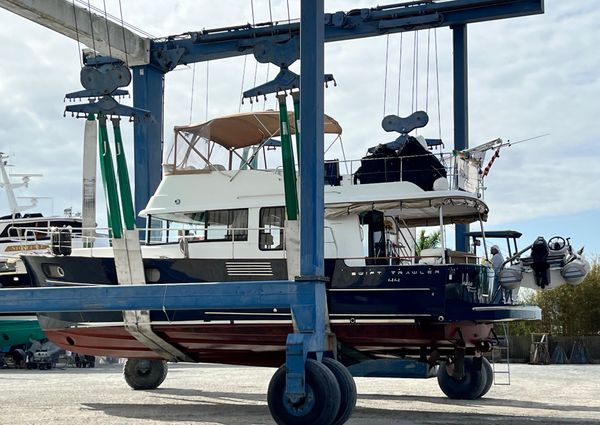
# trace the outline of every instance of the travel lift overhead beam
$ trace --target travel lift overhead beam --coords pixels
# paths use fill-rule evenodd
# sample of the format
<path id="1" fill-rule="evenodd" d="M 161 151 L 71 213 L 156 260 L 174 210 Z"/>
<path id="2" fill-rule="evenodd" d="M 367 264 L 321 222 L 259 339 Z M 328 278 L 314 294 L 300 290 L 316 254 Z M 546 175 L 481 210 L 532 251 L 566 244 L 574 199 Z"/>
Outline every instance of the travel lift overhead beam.
<path id="1" fill-rule="evenodd" d="M 94 48 L 99 53 L 104 56 L 110 56 L 127 63 L 131 66 L 145 65 L 149 63 L 150 39 L 142 37 L 117 23 L 108 21 L 102 16 L 92 13 L 86 8 L 76 6 L 72 0 L 0 0 L 0 7 L 5 9 L 80 42 L 90 48 Z"/>
<path id="2" fill-rule="evenodd" d="M 160 183 L 163 139 L 163 110 L 164 74 L 179 65 L 243 55 L 252 53 L 260 62 L 268 62 L 273 50 L 285 48 L 285 42 L 299 34 L 300 23 L 246 25 L 193 32 L 151 40 L 140 36 L 110 21 L 106 23 L 104 16 L 94 14 L 68 0 L 0 0 L 0 6 L 74 39 L 79 35 L 79 41 L 105 55 L 111 52 L 113 57 L 124 60 L 127 52 L 128 64 L 133 67 L 133 106 L 149 111 L 156 119 L 151 123 L 136 123 L 134 128 L 135 198 L 136 213 L 143 208 Z M 468 148 L 468 101 L 467 24 L 544 13 L 544 0 L 452 0 L 441 2 L 424 0 L 365 9 L 324 14 L 324 42 L 330 42 L 447 26 L 453 29 L 454 69 L 454 149 L 461 150 Z M 457 225 L 456 246 L 457 250 L 466 250 L 465 225 Z M 297 59 L 297 51 L 290 54 Z M 292 43 L 288 43 L 288 49 L 292 50 Z M 144 223 L 138 221 L 138 226 L 143 227 Z M 306 108 L 313 107 L 303 102 Z"/>

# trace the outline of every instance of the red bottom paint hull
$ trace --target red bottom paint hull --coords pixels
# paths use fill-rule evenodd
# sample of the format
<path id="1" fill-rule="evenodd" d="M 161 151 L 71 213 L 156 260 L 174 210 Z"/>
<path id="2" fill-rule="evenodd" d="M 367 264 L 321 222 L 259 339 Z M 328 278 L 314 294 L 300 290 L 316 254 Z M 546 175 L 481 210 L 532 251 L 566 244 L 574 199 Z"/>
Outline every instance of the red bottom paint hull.
<path id="1" fill-rule="evenodd" d="M 287 335 L 293 331 L 291 325 L 283 323 L 239 324 L 216 324 L 206 323 L 201 325 L 187 324 L 175 324 L 153 326 L 154 332 L 198 362 L 277 367 L 285 362 L 285 344 Z M 381 323 L 372 323 L 364 324 L 352 323 L 332 325 L 332 330 L 336 335 L 338 342 L 344 346 L 370 355 L 413 355 L 418 353 L 421 347 L 434 348 L 441 352 L 453 349 L 460 333 L 466 344 L 467 351 L 473 351 L 480 343 L 491 339 L 491 324 L 465 323 L 419 325 L 415 324 Z M 51 341 L 65 349 L 83 354 L 127 358 L 159 359 L 157 355 L 134 338 L 121 326 L 106 326 L 104 327 L 83 327 L 63 329 L 46 329 L 45 333 Z"/>

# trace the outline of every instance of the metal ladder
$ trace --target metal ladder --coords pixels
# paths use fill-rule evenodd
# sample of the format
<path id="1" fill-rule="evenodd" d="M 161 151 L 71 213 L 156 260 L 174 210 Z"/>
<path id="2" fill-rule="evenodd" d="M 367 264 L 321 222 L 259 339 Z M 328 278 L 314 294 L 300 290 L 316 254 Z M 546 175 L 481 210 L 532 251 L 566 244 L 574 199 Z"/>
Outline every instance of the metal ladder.
<path id="1" fill-rule="evenodd" d="M 502 323 L 503 336 L 497 337 L 497 343 L 493 348 L 491 354 L 491 360 L 494 380 L 493 381 L 494 385 L 511 385 L 510 376 L 510 352 L 509 329 L 509 323 Z"/>

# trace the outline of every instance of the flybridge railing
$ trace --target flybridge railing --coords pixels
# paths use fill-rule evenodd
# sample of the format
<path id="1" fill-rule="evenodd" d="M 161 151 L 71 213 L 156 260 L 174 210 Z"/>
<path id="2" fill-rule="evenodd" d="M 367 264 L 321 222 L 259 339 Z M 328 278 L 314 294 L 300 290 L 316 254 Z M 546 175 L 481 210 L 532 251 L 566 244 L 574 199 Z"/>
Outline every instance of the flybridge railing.
<path id="1" fill-rule="evenodd" d="M 462 158 L 455 157 L 451 154 L 443 154 L 435 157 L 440 160 L 441 167 L 422 165 L 415 166 L 415 161 L 431 155 L 416 155 L 397 157 L 368 158 L 344 160 L 333 159 L 325 161 L 325 183 L 332 185 L 352 185 L 399 181 L 418 182 L 428 178 L 432 183 L 438 179 L 444 179 L 448 183 L 435 185 L 433 190 L 462 190 L 482 196 L 483 188 L 482 175 L 476 167 Z"/>
<path id="2" fill-rule="evenodd" d="M 483 196 L 482 174 L 476 165 L 463 157 L 450 152 L 427 153 L 414 155 L 365 157 L 360 159 L 347 159 L 344 151 L 339 155 L 344 159 L 334 159 L 325 161 L 325 183 L 336 186 L 343 185 L 365 184 L 379 182 L 412 181 L 421 181 L 424 177 L 432 182 L 441 178 L 446 180 L 448 184 L 438 183 L 435 190 L 462 190 Z M 166 175 L 179 174 L 220 172 L 237 173 L 242 170 L 253 169 L 273 172 L 279 175 L 283 174 L 281 163 L 281 156 L 269 157 L 270 146 L 266 144 L 249 147 L 243 150 L 239 149 L 228 150 L 212 142 L 208 138 L 197 135 L 187 138 L 176 132 L 175 141 L 166 158 L 163 170 Z M 274 168 L 265 166 L 267 162 L 274 164 Z M 426 190 L 434 189 L 430 182 Z"/>
<path id="3" fill-rule="evenodd" d="M 438 183 L 425 190 L 462 190 L 481 196 L 483 195 L 483 182 L 479 170 L 461 158 L 445 158 L 442 167 L 416 168 L 409 166 L 407 163 L 425 155 L 414 155 L 414 156 L 353 159 L 346 160 L 330 159 L 325 161 L 325 185 L 340 186 L 393 182 L 418 182 L 429 177 L 431 183 L 439 179 L 445 180 L 445 183 Z M 202 173 L 210 171 L 222 172 L 225 168 L 217 164 L 210 167 L 195 171 Z M 260 170 L 283 176 L 283 170 L 281 165 L 273 169 Z M 380 168 L 372 170 L 368 163 L 375 164 L 378 160 Z M 194 172 L 186 169 L 185 173 Z"/>

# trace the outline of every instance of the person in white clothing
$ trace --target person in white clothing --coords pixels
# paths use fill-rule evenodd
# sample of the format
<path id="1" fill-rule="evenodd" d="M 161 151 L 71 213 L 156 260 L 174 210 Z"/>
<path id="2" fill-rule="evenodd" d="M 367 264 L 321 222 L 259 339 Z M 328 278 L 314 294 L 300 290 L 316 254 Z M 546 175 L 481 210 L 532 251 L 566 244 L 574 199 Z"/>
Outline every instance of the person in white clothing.
<path id="1" fill-rule="evenodd" d="M 492 256 L 491 260 L 494 271 L 495 271 L 497 275 L 501 270 L 504 259 L 497 245 L 493 245 L 490 250 Z"/>
<path id="2" fill-rule="evenodd" d="M 490 250 L 492 256 L 491 261 L 495 274 L 495 288 L 498 288 L 499 284 L 499 276 L 502 266 L 504 262 L 504 258 L 500 251 L 499 247 L 497 245 L 493 245 Z M 512 290 L 501 288 L 502 298 L 502 302 L 505 304 L 513 304 L 512 295 Z"/>

